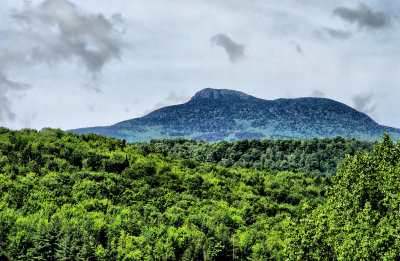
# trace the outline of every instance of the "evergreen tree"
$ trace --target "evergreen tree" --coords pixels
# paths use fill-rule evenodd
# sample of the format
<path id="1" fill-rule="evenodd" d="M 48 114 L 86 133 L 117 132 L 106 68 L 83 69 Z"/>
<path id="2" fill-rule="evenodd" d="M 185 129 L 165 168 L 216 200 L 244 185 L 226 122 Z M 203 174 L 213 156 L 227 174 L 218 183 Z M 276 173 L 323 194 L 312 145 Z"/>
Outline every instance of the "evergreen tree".
<path id="1" fill-rule="evenodd" d="M 40 222 L 38 225 L 38 230 L 34 238 L 34 246 L 28 251 L 30 257 L 34 260 L 45 260 L 47 261 L 56 260 L 57 246 L 58 248 L 60 236 L 61 226 L 59 218 L 56 215 L 49 224 L 45 221 Z"/>

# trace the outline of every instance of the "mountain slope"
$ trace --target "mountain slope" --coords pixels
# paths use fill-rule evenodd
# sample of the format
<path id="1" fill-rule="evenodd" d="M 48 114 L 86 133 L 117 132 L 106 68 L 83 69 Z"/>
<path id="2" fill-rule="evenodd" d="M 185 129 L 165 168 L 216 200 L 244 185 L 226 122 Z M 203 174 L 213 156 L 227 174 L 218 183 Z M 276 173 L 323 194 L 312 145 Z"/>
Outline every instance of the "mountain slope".
<path id="1" fill-rule="evenodd" d="M 384 132 L 388 133 L 396 140 L 400 139 L 400 129 L 391 128 L 377 124 L 367 115 L 339 102 L 323 98 L 306 98 L 265 100 L 254 97 L 241 92 L 223 89 L 215 89 L 207 88 L 196 93 L 187 103 L 165 107 L 152 112 L 146 116 L 120 122 L 111 126 L 76 129 L 71 131 L 81 134 L 93 132 L 102 135 L 125 139 L 129 141 L 141 141 L 156 138 L 164 138 L 183 137 L 210 141 L 248 139 L 306 138 L 310 139 L 316 137 L 320 138 L 340 136 L 372 141 L 379 140 Z"/>

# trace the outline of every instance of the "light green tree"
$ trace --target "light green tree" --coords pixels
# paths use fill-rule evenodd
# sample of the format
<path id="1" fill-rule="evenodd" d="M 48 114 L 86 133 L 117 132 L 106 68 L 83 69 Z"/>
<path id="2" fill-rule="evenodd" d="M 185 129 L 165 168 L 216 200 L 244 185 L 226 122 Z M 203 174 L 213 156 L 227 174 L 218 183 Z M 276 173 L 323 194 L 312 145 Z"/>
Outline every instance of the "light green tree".
<path id="1" fill-rule="evenodd" d="M 400 226 L 400 144 L 395 145 L 386 133 L 381 142 L 376 145 L 372 155 L 366 154 L 358 154 L 353 158 L 347 157 L 333 180 L 333 184 L 329 190 L 327 204 L 316 209 L 300 220 L 299 224 L 295 223 L 290 226 L 285 253 L 289 260 L 396 260 L 400 255 L 400 244 L 399 240 Z M 306 204 L 303 209 L 307 212 Z"/>

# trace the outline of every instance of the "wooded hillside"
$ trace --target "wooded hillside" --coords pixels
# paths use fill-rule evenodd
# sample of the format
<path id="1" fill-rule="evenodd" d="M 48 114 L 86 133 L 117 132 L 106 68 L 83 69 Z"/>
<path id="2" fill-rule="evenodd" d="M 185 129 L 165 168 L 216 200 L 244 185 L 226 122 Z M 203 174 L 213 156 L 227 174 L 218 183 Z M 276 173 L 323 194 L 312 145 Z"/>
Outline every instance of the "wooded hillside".
<path id="1" fill-rule="evenodd" d="M 251 160 L 249 166 L 258 168 L 243 168 L 237 165 L 226 167 L 190 158 L 193 148 L 201 149 L 210 148 L 211 156 L 221 146 L 227 146 L 224 152 L 249 154 L 255 147 L 250 146 L 242 150 L 239 145 L 253 142 L 195 144 L 191 141 L 159 141 L 152 144 L 129 145 L 124 141 L 92 134 L 80 135 L 52 129 L 13 131 L 0 127 L 0 260 L 7 260 L 322 260 L 350 259 L 359 260 L 382 259 L 393 260 L 400 255 L 398 244 L 399 223 L 400 145 L 394 146 L 388 135 L 376 145 L 372 155 L 359 153 L 354 158 L 347 156 L 334 178 L 324 177 L 313 171 L 304 172 L 259 168 Z M 281 151 L 296 151 L 296 147 L 308 148 L 313 141 L 274 141 L 270 146 L 275 154 Z M 338 139 L 321 141 L 329 152 L 339 140 L 347 144 L 337 151 L 355 151 L 369 148 L 370 144 Z M 294 149 L 278 149 L 283 145 L 293 145 Z M 179 144 L 177 152 L 171 151 Z M 269 144 L 267 140 L 257 144 Z M 185 144 L 194 145 L 186 149 Z M 162 144 L 168 145 L 164 151 Z M 188 156 L 179 154 L 189 152 Z"/>

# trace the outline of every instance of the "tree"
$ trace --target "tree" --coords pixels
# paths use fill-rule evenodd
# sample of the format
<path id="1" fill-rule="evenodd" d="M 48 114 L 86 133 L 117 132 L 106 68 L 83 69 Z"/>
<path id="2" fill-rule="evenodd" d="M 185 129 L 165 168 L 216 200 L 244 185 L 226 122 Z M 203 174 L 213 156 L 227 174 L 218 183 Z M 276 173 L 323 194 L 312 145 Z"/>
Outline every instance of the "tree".
<path id="1" fill-rule="evenodd" d="M 329 193 L 327 204 L 316 209 L 300 220 L 299 224 L 293 223 L 290 229 L 286 251 L 287 257 L 291 260 L 394 260 L 400 256 L 400 244 L 399 240 L 400 228 L 400 143 L 394 146 L 389 136 L 385 134 L 382 140 L 375 148 L 372 156 L 368 154 L 357 154 L 353 159 L 347 156 L 332 183 Z"/>
<path id="2" fill-rule="evenodd" d="M 59 242 L 61 225 L 60 220 L 56 215 L 52 221 L 48 223 L 45 221 L 41 221 L 38 225 L 38 230 L 34 238 L 34 247 L 28 251 L 30 256 L 35 260 L 56 260 L 56 256 L 57 248 Z"/>

